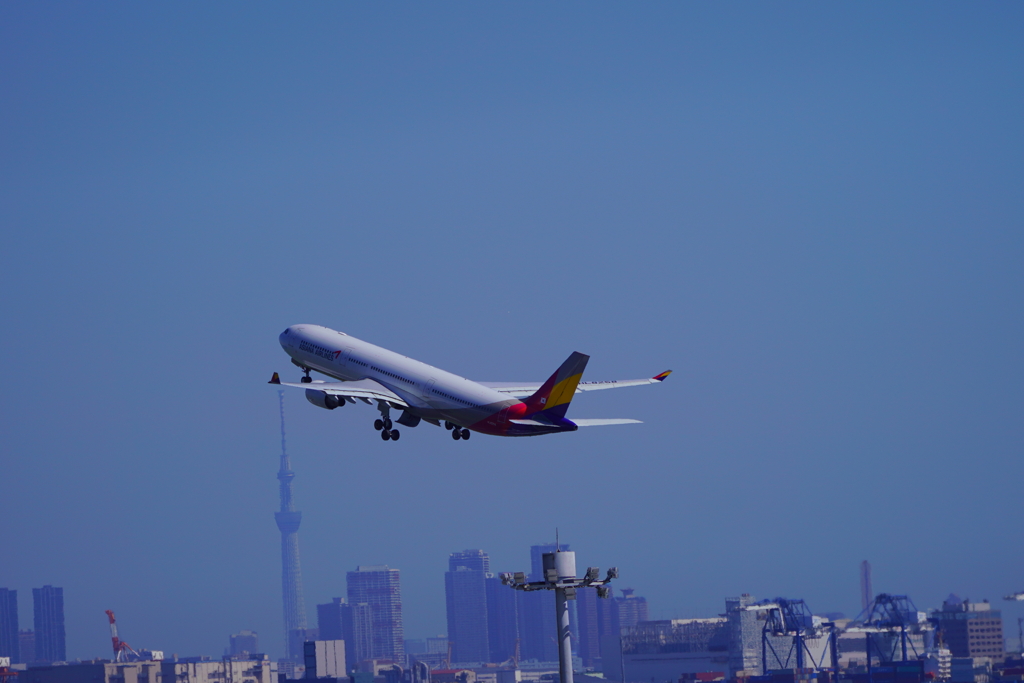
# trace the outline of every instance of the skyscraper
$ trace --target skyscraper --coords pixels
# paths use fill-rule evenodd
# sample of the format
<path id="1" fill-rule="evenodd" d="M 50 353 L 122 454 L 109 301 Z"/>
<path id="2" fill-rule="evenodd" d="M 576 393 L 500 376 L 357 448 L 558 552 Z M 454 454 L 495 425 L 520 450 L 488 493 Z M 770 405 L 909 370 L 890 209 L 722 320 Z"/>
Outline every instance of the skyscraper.
<path id="1" fill-rule="evenodd" d="M 304 657 L 303 643 L 306 635 L 307 624 L 302 584 L 297 531 L 301 522 L 301 512 L 295 510 L 292 495 L 292 481 L 295 475 L 290 466 L 290 460 L 287 454 L 284 417 L 283 391 L 279 391 L 281 430 L 281 446 L 280 467 L 277 477 L 279 481 L 280 511 L 275 514 L 276 522 L 281 534 L 282 560 L 282 580 L 286 657 L 292 661 L 301 662 Z"/>
<path id="2" fill-rule="evenodd" d="M 489 645 L 486 579 L 490 568 L 488 555 L 481 550 L 467 550 L 462 552 L 452 553 L 449 558 L 449 571 L 445 573 L 445 587 L 448 636 L 452 644 L 452 660 L 458 663 L 490 662 Z"/>
<path id="3" fill-rule="evenodd" d="M 521 592 L 512 590 L 505 586 L 497 576 L 489 576 L 486 580 L 487 602 L 487 615 L 490 662 L 502 663 L 517 655 L 516 651 L 519 638 L 517 595 Z"/>
<path id="4" fill-rule="evenodd" d="M 404 657 L 404 634 L 399 570 L 390 568 L 386 565 L 358 566 L 356 571 L 347 572 L 347 595 L 353 618 L 353 635 L 358 655 L 356 662 L 367 659 L 378 659 L 401 661 Z"/>
<path id="5" fill-rule="evenodd" d="M 66 661 L 66 653 L 63 593 L 63 588 L 47 585 L 40 588 L 33 588 L 34 621 L 36 660 L 47 662 Z"/>
<path id="6" fill-rule="evenodd" d="M 13 663 L 20 663 L 21 659 L 19 650 L 18 631 L 19 627 L 18 618 L 17 591 L 4 588 L 0 588 L 0 657 L 10 657 Z"/>

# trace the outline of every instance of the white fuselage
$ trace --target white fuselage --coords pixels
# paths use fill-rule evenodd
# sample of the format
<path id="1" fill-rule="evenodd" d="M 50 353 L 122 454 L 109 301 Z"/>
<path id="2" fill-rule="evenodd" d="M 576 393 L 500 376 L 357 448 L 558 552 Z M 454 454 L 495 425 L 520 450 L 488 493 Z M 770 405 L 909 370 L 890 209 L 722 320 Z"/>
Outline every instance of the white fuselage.
<path id="1" fill-rule="evenodd" d="M 280 344 L 298 366 L 312 369 L 342 381 L 370 379 L 382 385 L 400 397 L 420 414 L 437 419 L 446 419 L 462 425 L 482 419 L 509 404 L 518 402 L 507 395 L 473 381 L 332 329 L 310 324 L 289 326 L 279 337 Z"/>

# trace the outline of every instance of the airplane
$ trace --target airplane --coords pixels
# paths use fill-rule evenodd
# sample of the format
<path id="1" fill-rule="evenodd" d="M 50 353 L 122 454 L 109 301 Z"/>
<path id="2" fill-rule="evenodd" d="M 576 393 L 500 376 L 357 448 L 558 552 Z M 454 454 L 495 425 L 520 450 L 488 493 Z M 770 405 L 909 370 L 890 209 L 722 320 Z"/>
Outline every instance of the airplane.
<path id="1" fill-rule="evenodd" d="M 468 440 L 472 432 L 501 436 L 530 436 L 575 431 L 580 427 L 641 423 L 632 419 L 566 419 L 566 413 L 574 394 L 581 392 L 662 383 L 671 370 L 644 379 L 582 382 L 581 378 L 590 356 L 575 351 L 544 383 L 486 382 L 472 381 L 338 331 L 312 324 L 291 325 L 279 335 L 279 342 L 294 364 L 305 372 L 300 383 L 282 382 L 278 373 L 274 372 L 269 384 L 305 389 L 306 400 L 318 407 L 333 410 L 359 400 L 371 405 L 376 402 L 380 415 L 373 425 L 384 441 L 396 441 L 401 437 L 390 416 L 391 409 L 403 410 L 396 423 L 413 429 L 422 421 L 439 426 L 442 421 L 454 440 Z M 311 379 L 311 370 L 340 381 L 329 382 Z"/>

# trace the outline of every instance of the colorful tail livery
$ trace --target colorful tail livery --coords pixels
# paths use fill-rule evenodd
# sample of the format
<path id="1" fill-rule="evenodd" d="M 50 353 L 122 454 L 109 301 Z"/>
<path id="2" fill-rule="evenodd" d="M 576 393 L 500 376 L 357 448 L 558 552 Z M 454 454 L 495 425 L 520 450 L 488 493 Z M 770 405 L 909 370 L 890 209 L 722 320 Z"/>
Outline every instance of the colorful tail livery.
<path id="1" fill-rule="evenodd" d="M 412 429 L 423 423 L 446 427 L 453 440 L 467 440 L 473 432 L 498 436 L 528 436 L 577 431 L 579 427 L 631 424 L 639 420 L 617 418 L 571 419 L 566 415 L 575 393 L 663 383 L 669 371 L 639 379 L 619 380 L 581 381 L 590 356 L 575 351 L 545 382 L 489 382 L 473 381 L 331 329 L 316 325 L 293 325 L 280 334 L 279 342 L 294 364 L 304 372 L 301 382 L 283 382 L 275 372 L 270 384 L 303 389 L 307 400 L 315 406 L 331 411 L 362 403 L 375 405 L 381 416 L 372 423 L 383 441 L 397 441 L 402 433 L 397 426 Z M 313 380 L 311 372 L 321 373 L 334 381 Z M 342 414 L 353 413 L 352 407 L 342 410 Z"/>
<path id="2" fill-rule="evenodd" d="M 560 419 L 566 417 L 566 412 L 580 382 L 590 356 L 574 351 L 570 356 L 548 380 L 531 396 L 524 401 L 526 408 L 525 416 L 531 416 L 539 413 L 552 419 Z"/>

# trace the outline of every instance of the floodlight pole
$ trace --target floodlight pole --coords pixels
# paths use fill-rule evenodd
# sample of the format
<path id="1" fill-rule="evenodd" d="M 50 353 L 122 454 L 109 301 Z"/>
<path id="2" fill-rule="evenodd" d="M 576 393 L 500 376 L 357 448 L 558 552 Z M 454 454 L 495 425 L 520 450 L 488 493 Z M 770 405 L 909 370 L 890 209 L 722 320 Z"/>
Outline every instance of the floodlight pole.
<path id="1" fill-rule="evenodd" d="M 560 683 L 573 683 L 570 622 L 568 601 L 576 598 L 577 588 L 596 588 L 600 598 L 608 598 L 611 590 L 605 586 L 613 579 L 618 577 L 617 567 L 609 569 L 604 580 L 598 580 L 599 569 L 595 567 L 588 568 L 586 575 L 581 579 L 576 577 L 575 552 L 558 550 L 552 553 L 544 553 L 542 557 L 544 576 L 543 581 L 527 582 L 524 572 L 500 574 L 501 582 L 514 589 L 524 591 L 555 590 L 556 621 L 558 633 Z"/>

